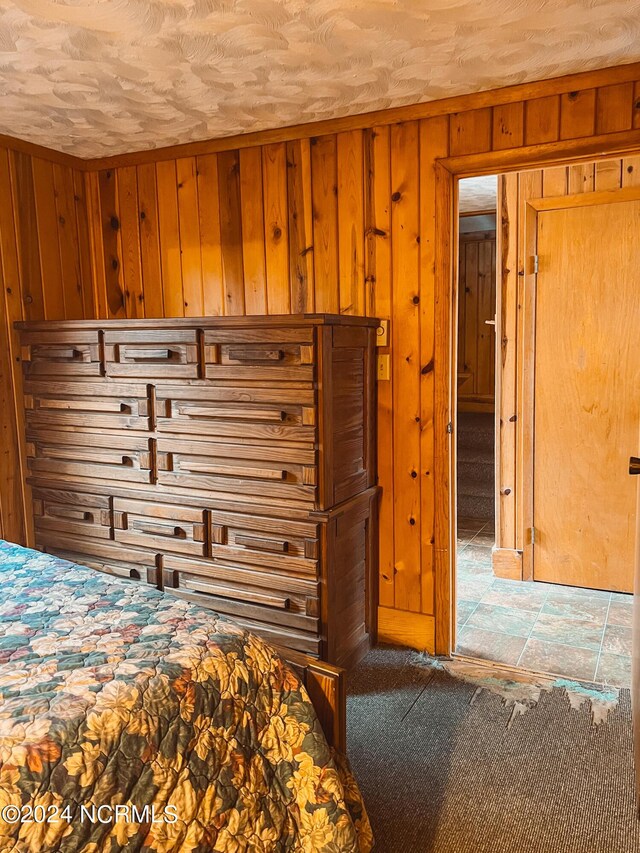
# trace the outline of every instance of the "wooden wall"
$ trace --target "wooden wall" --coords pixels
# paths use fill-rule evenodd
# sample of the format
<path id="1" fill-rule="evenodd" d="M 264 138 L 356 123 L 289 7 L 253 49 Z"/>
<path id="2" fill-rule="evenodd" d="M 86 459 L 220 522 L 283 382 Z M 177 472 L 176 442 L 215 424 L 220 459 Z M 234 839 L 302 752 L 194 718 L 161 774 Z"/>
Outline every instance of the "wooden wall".
<path id="1" fill-rule="evenodd" d="M 506 551 L 521 551 L 525 541 L 525 528 L 523 506 L 523 458 L 524 438 L 522 433 L 523 377 L 523 356 L 519 341 L 521 333 L 519 310 L 522 300 L 520 285 L 522 277 L 519 272 L 524 270 L 527 262 L 524 237 L 524 206 L 527 199 L 557 197 L 596 191 L 611 190 L 640 185 L 640 156 L 569 165 L 502 175 L 499 180 L 498 202 L 501 213 L 501 231 L 499 240 L 502 274 L 501 292 L 502 352 L 500 379 L 500 436 L 498 462 L 499 502 L 496 536 L 496 546 Z M 507 554 L 501 554 L 494 566 L 499 574 L 510 577 L 521 577 L 521 563 L 517 554 L 509 561 Z"/>
<path id="2" fill-rule="evenodd" d="M 458 358 L 458 411 L 472 411 L 493 412 L 495 403 L 495 326 L 488 324 L 487 320 L 493 321 L 496 311 L 496 231 L 461 233 L 459 240 Z"/>
<path id="3" fill-rule="evenodd" d="M 26 542 L 31 516 L 26 512 L 20 450 L 21 418 L 21 387 L 20 353 L 12 325 L 16 320 L 26 320 L 94 317 L 92 262 L 89 239 L 84 173 L 67 165 L 0 146 L 0 281 L 2 285 L 0 296 L 0 537 L 17 542 Z"/>
<path id="4" fill-rule="evenodd" d="M 438 309 L 435 286 L 436 245 L 448 240 L 435 218 L 437 158 L 464 158 L 471 175 L 477 162 L 496 173 L 518 159 L 524 149 L 531 156 L 560 156 L 570 140 L 599 151 L 608 144 L 640 145 L 640 66 L 625 67 L 296 128 L 98 161 L 75 161 L 85 184 L 74 171 L 42 178 L 39 165 L 4 153 L 6 178 L 0 178 L 0 209 L 4 217 L 3 238 L 19 270 L 3 277 L 13 292 L 5 295 L 9 322 L 21 316 L 54 316 L 62 311 L 105 317 L 169 316 L 302 311 L 341 311 L 390 317 L 391 380 L 379 382 L 379 471 L 383 494 L 380 533 L 380 636 L 433 650 L 436 618 L 448 619 L 448 593 L 435 585 L 447 566 L 448 544 L 435 542 L 435 516 L 446 529 L 446 481 L 434 484 L 434 458 L 446 452 L 448 437 L 434 434 L 434 419 L 448 404 L 435 396 L 436 376 L 448 375 L 449 362 L 437 355 L 436 336 L 446 319 Z M 2 510 L 4 534 L 21 541 L 25 521 L 14 498 L 14 510 Z M 16 433 L 16 423 L 3 412 L 2 430 Z M 5 364 L 4 396 L 14 394 Z M 0 474 L 9 469 L 16 461 L 3 459 Z M 61 277 L 53 248 L 58 241 Z M 81 272 L 81 294 L 78 290 L 74 269 Z M 50 201 L 52 179 L 57 223 Z M 75 221 L 77 243 L 69 236 Z"/>

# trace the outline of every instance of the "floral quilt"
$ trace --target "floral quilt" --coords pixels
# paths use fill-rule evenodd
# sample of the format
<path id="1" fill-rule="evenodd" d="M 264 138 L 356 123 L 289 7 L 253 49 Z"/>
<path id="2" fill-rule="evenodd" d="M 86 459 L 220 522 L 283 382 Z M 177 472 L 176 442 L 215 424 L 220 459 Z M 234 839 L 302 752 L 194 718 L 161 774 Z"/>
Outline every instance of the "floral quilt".
<path id="1" fill-rule="evenodd" d="M 374 843 L 361 797 L 345 759 L 330 750 L 304 686 L 267 644 L 223 617 L 143 585 L 110 577 L 59 559 L 0 541 L 0 850 L 21 853 L 130 853 L 210 853 L 214 851 L 285 851 L 367 853 Z"/>

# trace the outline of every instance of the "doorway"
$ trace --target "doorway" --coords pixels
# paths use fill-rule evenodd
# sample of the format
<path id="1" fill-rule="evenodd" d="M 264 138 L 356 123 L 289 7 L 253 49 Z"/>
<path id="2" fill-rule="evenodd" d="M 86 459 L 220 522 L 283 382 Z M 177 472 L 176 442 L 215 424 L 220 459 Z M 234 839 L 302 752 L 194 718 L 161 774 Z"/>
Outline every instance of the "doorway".
<path id="1" fill-rule="evenodd" d="M 491 290 L 477 273 L 476 254 L 468 245 L 469 198 L 474 185 L 460 180 L 457 447 L 457 654 L 570 678 L 626 686 L 630 676 L 631 577 L 635 539 L 635 492 L 625 467 L 636 444 L 640 410 L 634 390 L 640 383 L 640 343 L 632 328 L 640 313 L 640 293 L 635 278 L 640 252 L 632 243 L 640 221 L 640 192 L 625 188 L 622 162 L 606 165 L 606 175 L 620 175 L 615 202 L 610 196 L 614 188 L 597 191 L 595 163 L 473 180 L 496 185 L 497 257 Z M 480 326 L 493 330 L 495 422 L 491 413 L 491 402 L 477 377 L 488 375 L 474 355 L 485 345 Z M 586 174 L 591 166 L 594 182 L 573 193 L 570 168 Z M 491 501 L 481 494 L 481 467 L 496 474 Z M 486 446 L 493 440 L 493 462 Z"/>

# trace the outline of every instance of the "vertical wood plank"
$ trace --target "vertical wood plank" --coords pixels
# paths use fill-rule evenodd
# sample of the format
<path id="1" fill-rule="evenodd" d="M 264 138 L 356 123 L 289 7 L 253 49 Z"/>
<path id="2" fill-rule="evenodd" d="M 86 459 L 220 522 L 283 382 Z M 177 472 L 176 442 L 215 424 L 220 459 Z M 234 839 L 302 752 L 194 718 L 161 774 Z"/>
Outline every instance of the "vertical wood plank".
<path id="1" fill-rule="evenodd" d="M 338 227 L 337 178 L 337 147 L 335 134 L 311 139 L 312 198 L 313 202 L 313 256 L 316 312 L 339 313 Z"/>
<path id="2" fill-rule="evenodd" d="M 166 317 L 177 317 L 184 316 L 184 305 L 178 207 L 176 162 L 171 161 L 161 161 L 156 164 L 156 172 L 162 279 L 164 312 Z"/>
<path id="3" fill-rule="evenodd" d="M 392 266 L 394 302 L 394 318 L 392 339 L 393 353 L 394 462 L 395 586 L 394 599 L 396 608 L 412 611 L 421 611 L 421 536 L 420 513 L 420 279 L 419 169 L 415 167 L 419 161 L 418 122 L 390 126 L 391 157 L 391 194 Z"/>
<path id="4" fill-rule="evenodd" d="M 568 166 L 568 190 L 569 194 L 576 194 L 584 192 L 590 192 L 594 190 L 595 176 L 595 163 L 588 163 L 586 164 L 579 164 Z"/>
<path id="5" fill-rule="evenodd" d="M 493 397 L 495 392 L 494 373 L 495 354 L 494 343 L 494 326 L 488 325 L 485 321 L 494 318 L 496 310 L 495 301 L 495 240 L 485 240 L 478 243 L 478 309 L 477 350 L 477 390 L 479 394 Z"/>
<path id="6" fill-rule="evenodd" d="M 622 162 L 620 159 L 596 162 L 595 167 L 595 190 L 598 191 L 620 189 L 622 182 Z"/>
<path id="7" fill-rule="evenodd" d="M 207 316 L 218 316 L 224 314 L 224 301 L 220 223 L 218 172 L 217 155 L 211 154 L 198 157 L 197 163 L 201 249 L 201 256 L 204 298 L 204 311 Z"/>
<path id="8" fill-rule="evenodd" d="M 525 145 L 532 145 L 558 141 L 560 133 L 560 96 L 555 95 L 528 100 L 525 105 Z"/>
<path id="9" fill-rule="evenodd" d="M 491 107 L 450 114 L 450 152 L 451 156 L 479 153 L 490 151 L 492 146 L 493 119 Z"/>
<path id="10" fill-rule="evenodd" d="M 338 211 L 338 242 L 340 313 L 363 315 L 365 311 L 364 252 L 364 166 L 363 133 L 359 130 L 337 134 Z"/>
<path id="11" fill-rule="evenodd" d="M 634 84 L 630 82 L 601 87 L 597 90 L 596 113 L 596 134 L 604 134 L 628 130 L 632 128 L 634 108 Z"/>
<path id="12" fill-rule="evenodd" d="M 162 276 L 156 174 L 155 164 L 151 163 L 140 164 L 136 169 L 136 176 L 138 195 L 138 211 L 140 246 L 140 263 L 144 300 L 144 315 L 148 318 L 159 318 L 164 316 L 164 296 L 162 284 Z"/>
<path id="13" fill-rule="evenodd" d="M 99 187 L 102 233 L 102 242 L 104 255 L 103 260 L 105 275 L 107 317 L 113 318 L 126 316 L 121 264 L 120 225 L 120 220 L 117 195 L 117 182 L 115 170 L 104 170 L 99 173 Z"/>
<path id="14" fill-rule="evenodd" d="M 622 186 L 627 187 L 640 186 L 640 156 L 624 158 L 622 162 Z"/>
<path id="15" fill-rule="evenodd" d="M 91 234 L 88 204 L 86 192 L 85 173 L 74 170 L 73 177 L 75 213 L 75 219 L 77 231 L 77 241 L 79 256 L 80 281 L 82 297 L 83 317 L 89 319 L 96 317 L 91 242 Z"/>
<path id="16" fill-rule="evenodd" d="M 313 229 L 311 213 L 311 174 L 310 143 L 308 139 L 287 142 L 287 186 L 289 221 L 289 264 L 292 313 L 312 312 L 314 304 L 313 237 Z"/>
<path id="17" fill-rule="evenodd" d="M 500 319 L 499 373 L 497 379 L 497 403 L 499 419 L 499 430 L 497 454 L 498 515 L 496 527 L 496 547 L 506 549 L 515 549 L 515 499 L 517 415 L 516 373 L 517 367 L 518 266 L 518 174 L 511 173 L 499 177 L 499 218 L 497 233 L 497 251 L 501 261 L 500 289 L 497 307 Z"/>
<path id="18" fill-rule="evenodd" d="M 262 155 L 264 199 L 265 244 L 266 260 L 268 314 L 290 314 L 290 304 L 287 193 L 286 145 L 282 142 L 263 146 Z"/>
<path id="19" fill-rule="evenodd" d="M 366 279 L 372 281 L 374 297 L 373 313 L 377 317 L 390 320 L 391 331 L 394 325 L 391 268 L 391 179 L 390 130 L 388 125 L 374 129 L 366 135 L 368 169 L 366 177 L 366 220 L 367 232 Z M 378 482 L 382 489 L 379 505 L 379 605 L 394 607 L 394 491 L 393 370 L 389 379 L 377 382 L 377 395 Z M 393 350 L 391 346 L 377 349 L 379 354 L 389 355 L 393 360 Z M 335 198 L 335 194 L 331 193 L 328 199 Z"/>
<path id="20" fill-rule="evenodd" d="M 134 165 L 116 169 L 116 180 L 120 222 L 122 278 L 126 317 L 132 319 L 145 317 L 145 311 L 141 261 L 141 247 L 139 223 L 139 211 L 137 173 Z"/>
<path id="21" fill-rule="evenodd" d="M 567 167 L 563 166 L 551 167 L 544 170 L 543 179 L 543 193 L 544 197 L 563 196 L 567 195 L 568 179 L 568 172 Z"/>
<path id="22" fill-rule="evenodd" d="M 463 241 L 459 250 L 464 253 L 465 278 L 464 283 L 465 292 L 464 296 L 465 308 L 465 343 L 464 347 L 465 353 L 464 372 L 472 375 L 472 392 L 475 396 L 478 392 L 478 336 L 479 272 L 478 243 L 474 241 Z"/>
<path id="23" fill-rule="evenodd" d="M 198 192 L 195 157 L 177 159 L 176 165 L 178 188 L 178 207 L 184 306 L 184 316 L 201 316 L 204 312 L 199 221 Z"/>
<path id="24" fill-rule="evenodd" d="M 242 229 L 243 264 L 244 274 L 245 308 L 247 314 L 267 314 L 265 242 L 263 184 L 262 179 L 262 156 L 260 147 L 242 149 L 240 153 L 240 182 Z"/>
<path id="25" fill-rule="evenodd" d="M 35 200 L 34 180 L 31 165 L 31 158 L 19 152 L 11 151 L 9 157 L 13 211 L 14 211 L 21 294 L 24 306 L 25 319 L 32 320 L 45 319 L 44 303 L 42 275 L 38 242 L 38 230 Z"/>
<path id="26" fill-rule="evenodd" d="M 89 217 L 89 231 L 92 262 L 92 279 L 94 303 L 96 312 L 95 317 L 101 319 L 108 319 L 106 284 L 105 258 L 104 251 L 101 207 L 100 199 L 99 172 L 88 172 L 83 175 L 86 196 L 86 200 Z"/>
<path id="27" fill-rule="evenodd" d="M 65 313 L 65 319 L 82 319 L 84 315 L 82 278 L 80 268 L 80 251 L 78 241 L 78 227 L 76 219 L 76 205 L 74 195 L 74 175 L 72 169 L 58 164 L 53 164 L 53 172 L 57 226 L 57 240 L 59 248 Z"/>
<path id="28" fill-rule="evenodd" d="M 447 116 L 442 116 L 420 121 L 420 143 L 419 152 L 420 174 L 420 381 L 420 473 L 421 554 L 421 611 L 427 614 L 435 614 L 435 529 L 436 515 L 435 464 L 435 432 L 436 300 L 435 277 L 436 253 L 436 187 L 435 160 L 439 157 L 446 157 L 449 152 L 449 121 Z"/>
<path id="29" fill-rule="evenodd" d="M 596 97 L 596 89 L 576 91 L 561 95 L 560 139 L 565 140 L 593 135 L 595 129 Z"/>
<path id="30" fill-rule="evenodd" d="M 633 128 L 636 129 L 640 128 L 640 81 L 637 81 L 634 85 L 633 112 Z"/>
<path id="31" fill-rule="evenodd" d="M 218 153 L 218 170 L 221 242 L 224 292 L 225 296 L 225 313 L 231 315 L 240 315 L 245 314 L 243 257 L 242 248 L 242 229 L 239 164 L 238 150 Z"/>
<path id="32" fill-rule="evenodd" d="M 58 239 L 58 224 L 52 162 L 32 157 L 32 165 L 37 229 L 34 235 L 39 247 L 44 303 L 44 315 L 46 319 L 65 319 L 65 309 L 60 250 Z"/>
<path id="33" fill-rule="evenodd" d="M 523 145 L 524 133 L 524 102 L 518 102 L 511 104 L 500 105 L 493 108 L 493 127 L 492 146 L 493 150 L 500 150 L 519 147 Z"/>

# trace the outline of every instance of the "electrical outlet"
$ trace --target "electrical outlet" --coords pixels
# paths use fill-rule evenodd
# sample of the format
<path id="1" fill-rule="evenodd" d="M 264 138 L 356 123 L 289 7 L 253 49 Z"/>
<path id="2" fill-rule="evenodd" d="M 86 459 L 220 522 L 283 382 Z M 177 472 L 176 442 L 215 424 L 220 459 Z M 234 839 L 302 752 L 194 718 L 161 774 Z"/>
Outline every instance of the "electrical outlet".
<path id="1" fill-rule="evenodd" d="M 378 354 L 377 359 L 377 377 L 378 381 L 383 381 L 390 380 L 390 354 Z"/>

